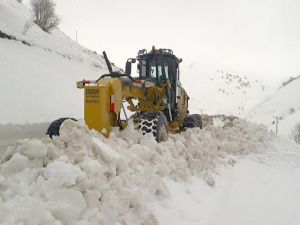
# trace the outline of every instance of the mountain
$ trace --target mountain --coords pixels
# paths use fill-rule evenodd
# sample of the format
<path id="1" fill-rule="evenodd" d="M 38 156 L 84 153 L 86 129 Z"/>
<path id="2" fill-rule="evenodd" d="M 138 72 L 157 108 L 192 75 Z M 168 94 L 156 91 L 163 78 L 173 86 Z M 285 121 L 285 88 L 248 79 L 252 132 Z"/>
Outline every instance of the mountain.
<path id="1" fill-rule="evenodd" d="M 296 124 L 300 123 L 300 76 L 292 78 L 282 84 L 282 85 L 275 93 L 265 100 L 251 109 L 247 114 L 247 118 L 258 123 L 262 123 L 268 126 L 271 130 L 276 131 L 276 116 L 278 119 L 278 133 L 286 136 L 290 136 L 292 130 Z"/>
<path id="2" fill-rule="evenodd" d="M 13 0 L 0 0 L 0 75 L 2 82 L 2 86 L 0 90 L 0 124 L 10 123 L 43 122 L 51 121 L 59 117 L 68 116 L 82 118 L 83 93 L 76 88 L 76 81 L 84 79 L 96 79 L 102 74 L 107 72 L 106 66 L 103 57 L 95 52 L 85 48 L 67 36 L 58 29 L 49 34 L 43 31 L 30 20 L 32 18 L 30 9 L 17 1 Z"/>
<path id="3" fill-rule="evenodd" d="M 261 79 L 256 79 L 247 75 L 234 72 L 229 72 L 224 69 L 217 69 L 215 66 L 209 66 L 202 62 L 196 62 L 182 68 L 184 76 L 182 76 L 183 83 L 187 90 L 190 97 L 191 112 L 196 113 L 201 112 L 207 114 L 231 114 L 241 116 L 248 110 L 263 100 L 271 93 L 272 93 L 273 87 L 264 83 Z M 216 68 L 215 71 L 211 68 Z"/>

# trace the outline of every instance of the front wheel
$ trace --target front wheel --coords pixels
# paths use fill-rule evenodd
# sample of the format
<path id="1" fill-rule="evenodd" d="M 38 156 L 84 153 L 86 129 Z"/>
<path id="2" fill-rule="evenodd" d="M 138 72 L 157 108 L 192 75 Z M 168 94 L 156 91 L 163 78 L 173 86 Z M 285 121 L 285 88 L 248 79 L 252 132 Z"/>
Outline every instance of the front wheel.
<path id="1" fill-rule="evenodd" d="M 140 123 L 138 127 L 138 130 L 144 135 L 148 133 L 151 133 L 155 138 L 157 142 L 159 142 L 166 141 L 168 137 L 168 124 L 167 120 L 165 116 L 162 112 L 155 112 L 151 113 L 143 113 L 141 116 Z"/>

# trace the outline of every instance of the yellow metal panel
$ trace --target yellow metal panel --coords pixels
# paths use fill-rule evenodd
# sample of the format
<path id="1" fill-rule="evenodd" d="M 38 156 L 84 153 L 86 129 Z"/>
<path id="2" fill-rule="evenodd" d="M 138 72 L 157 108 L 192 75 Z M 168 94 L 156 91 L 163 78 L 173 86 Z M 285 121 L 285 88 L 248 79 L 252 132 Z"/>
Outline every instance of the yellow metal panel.
<path id="1" fill-rule="evenodd" d="M 110 112 L 110 86 L 108 85 L 101 85 L 97 86 L 86 86 L 85 89 L 85 94 L 84 113 L 85 121 L 86 123 L 90 129 L 94 129 L 101 133 L 106 137 L 108 137 L 111 129 Z"/>

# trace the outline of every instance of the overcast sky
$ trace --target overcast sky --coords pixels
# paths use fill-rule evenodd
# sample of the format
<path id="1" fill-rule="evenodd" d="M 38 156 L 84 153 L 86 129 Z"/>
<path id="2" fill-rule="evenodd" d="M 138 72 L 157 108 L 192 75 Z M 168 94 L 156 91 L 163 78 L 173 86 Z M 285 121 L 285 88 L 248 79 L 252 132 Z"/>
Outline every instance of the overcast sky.
<path id="1" fill-rule="evenodd" d="M 224 69 L 249 75 L 261 76 L 262 79 L 281 79 L 288 76 L 295 76 L 300 74 L 300 0 L 184 0 L 69 0 L 57 0 L 57 12 L 62 19 L 61 29 L 75 40 L 75 31 L 78 30 L 78 40 L 81 44 L 98 52 L 107 51 L 109 57 L 118 65 L 123 67 L 127 58 L 135 56 L 138 50 L 143 48 L 150 49 L 152 45 L 159 47 L 174 49 L 175 54 L 184 59 L 183 63 L 185 66 L 198 61 L 204 65 L 208 65 L 213 69 Z"/>

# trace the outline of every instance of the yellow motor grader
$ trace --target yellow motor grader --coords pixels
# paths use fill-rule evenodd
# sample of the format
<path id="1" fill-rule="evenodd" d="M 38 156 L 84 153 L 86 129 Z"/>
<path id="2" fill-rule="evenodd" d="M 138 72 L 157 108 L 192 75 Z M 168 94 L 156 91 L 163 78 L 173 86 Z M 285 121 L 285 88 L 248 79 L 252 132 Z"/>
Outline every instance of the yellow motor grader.
<path id="1" fill-rule="evenodd" d="M 106 137 L 109 137 L 112 127 L 118 127 L 121 129 L 125 129 L 129 120 L 133 120 L 136 128 L 143 134 L 152 133 L 158 142 L 166 140 L 169 132 L 176 133 L 188 128 L 198 127 L 202 129 L 202 123 L 201 116 L 197 114 L 189 115 L 188 106 L 189 97 L 180 82 L 180 74 L 179 65 L 182 61 L 182 59 L 177 58 L 170 49 L 156 49 L 153 46 L 150 52 L 145 49 L 139 51 L 137 58 L 129 58 L 126 63 L 125 69 L 125 73 L 113 71 L 111 64 L 105 52 L 103 54 L 109 73 L 103 75 L 98 79 L 93 81 L 89 80 L 84 80 L 77 82 L 77 87 L 84 90 L 84 120 L 88 127 L 96 130 Z M 59 129 L 61 125 L 65 120 L 71 118 L 62 118 L 53 122 L 48 129 L 47 133 L 50 137 L 59 135 Z M 137 63 L 138 76 L 134 77 L 131 73 L 133 63 Z M 125 108 L 126 103 L 127 109 L 135 113 L 129 119 Z M 121 119 L 121 111 L 124 111 L 125 119 Z"/>

